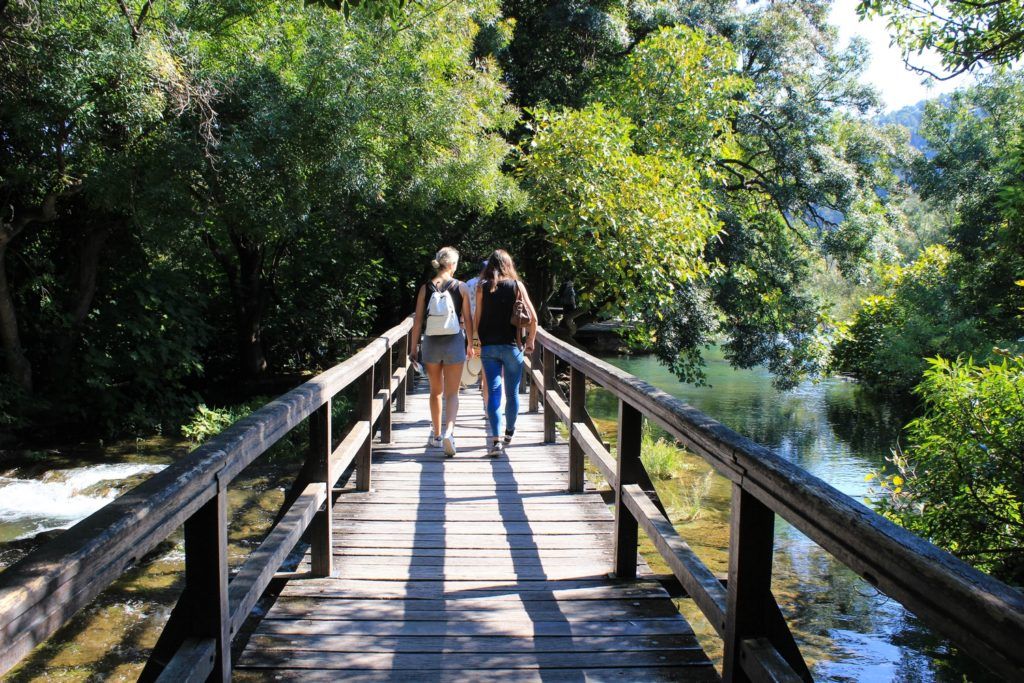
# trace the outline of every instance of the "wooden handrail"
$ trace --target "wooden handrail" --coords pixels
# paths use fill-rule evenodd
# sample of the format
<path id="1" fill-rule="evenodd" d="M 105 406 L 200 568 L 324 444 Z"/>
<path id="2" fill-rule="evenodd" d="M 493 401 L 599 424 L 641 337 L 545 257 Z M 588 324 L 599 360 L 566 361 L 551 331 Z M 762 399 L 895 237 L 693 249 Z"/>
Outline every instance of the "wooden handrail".
<path id="1" fill-rule="evenodd" d="M 546 364 L 556 358 L 652 420 L 734 484 L 734 513 L 743 499 L 748 521 L 760 516 L 759 531 L 744 531 L 764 537 L 739 549 L 731 543 L 729 589 L 731 598 L 744 594 L 744 584 L 760 596 L 770 581 L 771 519 L 776 513 L 873 585 L 911 610 L 927 625 L 951 639 L 966 652 L 1002 676 L 1017 677 L 1024 667 L 1024 595 L 884 518 L 818 478 L 663 391 L 541 330 L 530 370 L 532 388 L 548 414 L 568 425 L 571 438 L 594 462 L 614 490 L 633 482 L 619 482 L 611 472 L 610 456 L 581 425 L 569 424 L 568 405 L 545 380 L 554 381 L 554 369 Z M 697 603 L 720 631 L 726 628 L 718 614 L 721 597 L 704 577 L 694 577 L 680 559 L 683 555 L 657 515 L 642 505 L 633 487 L 624 502 L 642 526 L 662 539 L 654 541 L 684 586 L 712 591 Z M 768 633 L 743 633 L 744 614 L 724 615 L 742 622 L 731 645 L 727 640 L 726 663 L 726 678 L 746 679 L 747 674 L 737 674 L 741 656 L 755 657 L 764 652 L 766 634 L 803 679 L 791 639 L 779 634 L 778 614 L 760 619 Z M 767 576 L 734 577 L 740 566 L 764 567 L 767 558 Z M 750 664 L 759 671 L 778 671 L 779 657 Z M 734 518 L 733 537 L 739 529 Z"/>
<path id="2" fill-rule="evenodd" d="M 239 473 L 295 427 L 328 404 L 336 394 L 367 375 L 386 357 L 385 367 L 390 370 L 392 349 L 398 349 L 399 361 L 384 390 L 370 398 L 369 425 L 359 422 L 327 459 L 338 475 L 363 449 L 368 453 L 370 438 L 380 415 L 389 411 L 396 392 L 403 407 L 408 369 L 408 338 L 412 325 L 411 316 L 368 344 L 353 356 L 278 398 L 238 422 L 29 555 L 0 573 L 0 675 L 8 670 L 147 553 L 214 500 L 226 495 L 226 487 Z M 234 632 L 274 573 L 266 568 L 281 561 L 287 553 L 261 545 L 231 583 L 233 614 L 224 615 L 224 628 Z M 294 544 L 335 482 L 322 481 L 314 495 L 307 486 L 269 536 Z M 182 657 L 200 659 L 208 654 L 209 637 L 186 636 L 173 645 Z M 219 653 L 228 646 L 218 642 Z M 222 597 L 227 606 L 227 590 Z"/>

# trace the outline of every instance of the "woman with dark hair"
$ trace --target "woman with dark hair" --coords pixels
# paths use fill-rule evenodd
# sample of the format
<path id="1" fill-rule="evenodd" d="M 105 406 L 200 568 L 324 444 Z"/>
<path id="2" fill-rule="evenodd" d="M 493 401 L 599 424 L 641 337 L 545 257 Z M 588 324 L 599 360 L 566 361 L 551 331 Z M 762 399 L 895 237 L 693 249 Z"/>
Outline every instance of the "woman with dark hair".
<path id="1" fill-rule="evenodd" d="M 421 331 L 423 331 L 422 356 L 430 386 L 429 402 L 432 426 L 432 430 L 427 443 L 428 447 L 443 449 L 447 458 L 456 455 L 454 428 L 459 406 L 459 388 L 464 364 L 467 358 L 473 356 L 473 319 L 470 308 L 469 295 L 466 285 L 453 277 L 458 265 L 459 253 L 452 247 L 445 247 L 438 251 L 432 265 L 436 272 L 435 276 L 419 289 L 410 345 L 410 356 L 415 359 Z M 444 400 L 445 427 L 442 431 L 442 395 Z"/>
<path id="2" fill-rule="evenodd" d="M 524 355 L 533 352 L 537 330 L 537 314 L 524 285 L 519 281 L 513 261 L 507 252 L 498 248 L 489 257 L 476 293 L 476 330 L 481 343 L 481 357 L 485 381 L 488 389 L 487 411 L 489 436 L 491 443 L 488 455 L 496 458 L 504 452 L 504 446 L 512 442 L 519 409 L 519 389 L 524 363 Z M 511 322 L 517 300 L 522 300 L 531 315 L 525 344 L 521 345 L 520 329 Z M 506 401 L 503 425 L 500 411 L 502 383 Z M 504 426 L 504 445 L 501 437 Z"/>

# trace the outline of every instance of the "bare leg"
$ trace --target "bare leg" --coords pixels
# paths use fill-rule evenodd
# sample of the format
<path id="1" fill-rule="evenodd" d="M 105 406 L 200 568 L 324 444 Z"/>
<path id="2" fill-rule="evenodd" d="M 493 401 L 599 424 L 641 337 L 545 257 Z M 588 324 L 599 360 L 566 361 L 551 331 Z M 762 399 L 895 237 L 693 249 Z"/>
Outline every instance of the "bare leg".
<path id="1" fill-rule="evenodd" d="M 441 428 L 442 394 L 444 389 L 443 366 L 439 363 L 425 363 L 424 365 L 429 381 L 429 404 L 432 426 L 432 434 L 439 437 L 442 433 Z"/>
<path id="2" fill-rule="evenodd" d="M 463 363 L 445 364 L 442 370 L 444 378 L 445 420 L 446 421 L 444 434 L 447 434 L 454 429 L 454 424 L 457 417 L 459 406 L 459 390 L 463 367 Z"/>

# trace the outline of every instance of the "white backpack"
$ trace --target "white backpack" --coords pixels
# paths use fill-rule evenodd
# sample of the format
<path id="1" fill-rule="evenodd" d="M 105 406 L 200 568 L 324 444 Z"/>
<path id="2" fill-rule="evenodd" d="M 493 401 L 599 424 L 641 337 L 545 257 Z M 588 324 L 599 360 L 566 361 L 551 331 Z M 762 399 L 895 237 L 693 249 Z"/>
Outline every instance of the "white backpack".
<path id="1" fill-rule="evenodd" d="M 453 282 L 457 287 L 459 282 L 453 279 L 444 289 L 439 289 L 431 282 L 431 295 L 427 304 L 425 334 L 429 336 L 440 336 L 457 334 L 461 330 L 454 302 L 450 292 Z"/>

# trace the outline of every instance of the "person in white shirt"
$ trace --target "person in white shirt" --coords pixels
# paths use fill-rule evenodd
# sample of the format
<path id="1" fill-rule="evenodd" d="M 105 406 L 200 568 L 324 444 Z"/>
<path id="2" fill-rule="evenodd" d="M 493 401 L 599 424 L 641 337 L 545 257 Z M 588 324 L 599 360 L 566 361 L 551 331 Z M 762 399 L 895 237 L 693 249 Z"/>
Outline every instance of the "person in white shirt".
<path id="1" fill-rule="evenodd" d="M 481 280 L 481 276 L 487 267 L 488 261 L 485 259 L 481 264 L 480 273 L 465 283 L 469 293 L 470 299 L 470 306 L 474 321 L 476 318 L 476 295 L 477 287 Z M 480 371 L 480 387 L 484 405 L 486 409 L 488 395 L 488 389 L 487 382 L 483 381 L 483 375 Z M 474 335 L 473 345 L 477 352 L 477 357 L 479 357 L 479 349 L 480 343 L 478 335 Z"/>

